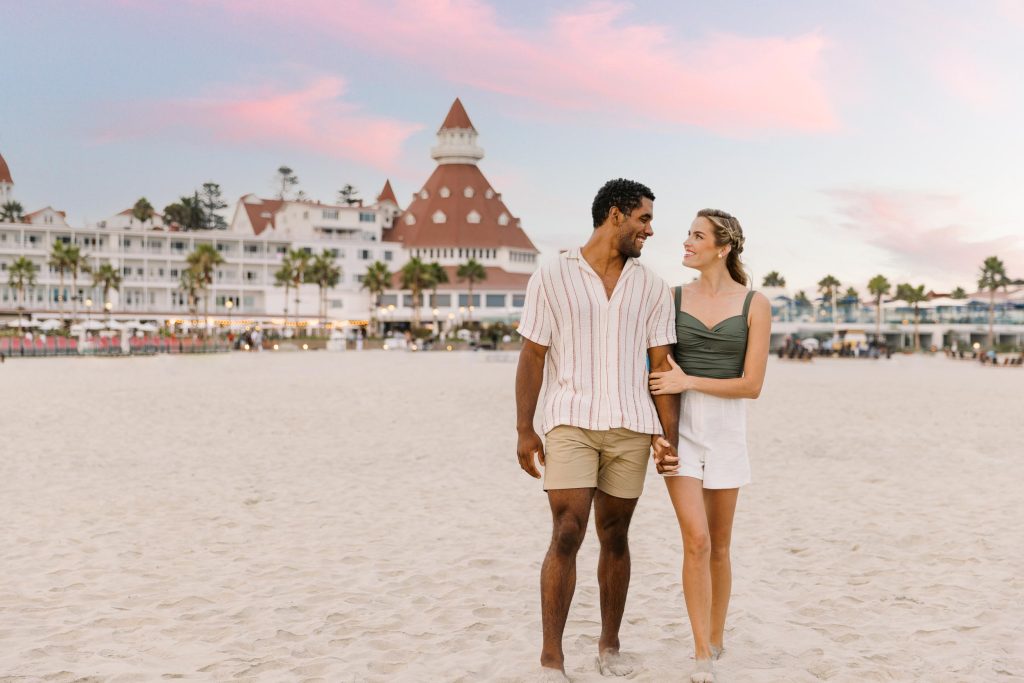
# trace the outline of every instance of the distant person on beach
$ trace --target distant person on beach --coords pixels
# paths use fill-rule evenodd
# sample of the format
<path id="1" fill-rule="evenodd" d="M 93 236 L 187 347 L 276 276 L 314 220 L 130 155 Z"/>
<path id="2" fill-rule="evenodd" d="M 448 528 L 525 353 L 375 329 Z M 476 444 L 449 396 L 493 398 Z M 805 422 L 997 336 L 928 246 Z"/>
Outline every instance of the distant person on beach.
<path id="1" fill-rule="evenodd" d="M 730 541 L 739 488 L 752 480 L 746 442 L 746 399 L 758 398 L 765 376 L 770 336 L 771 308 L 767 297 L 748 289 L 748 279 L 740 259 L 745 239 L 738 219 L 722 211 L 707 209 L 700 211 L 690 227 L 684 246 L 683 265 L 699 271 L 700 277 L 693 283 L 673 289 L 677 341 L 669 372 L 651 372 L 650 388 L 655 398 L 669 396 L 679 400 L 679 469 L 664 476 L 682 533 L 683 549 L 683 591 L 694 640 L 696 667 L 689 679 L 694 683 L 715 682 L 714 663 L 724 650 L 724 631 L 731 589 Z"/>
<path id="2" fill-rule="evenodd" d="M 666 370 L 675 334 L 671 299 L 666 284 L 638 260 L 645 242 L 652 234 L 654 193 L 641 183 L 620 179 L 607 182 L 592 201 L 593 233 L 583 248 L 573 248 L 531 275 L 518 333 L 524 338 L 516 376 L 518 458 L 521 468 L 533 477 L 541 478 L 538 465 L 544 468 L 544 485 L 552 515 L 552 537 L 541 571 L 542 646 L 540 680 L 566 681 L 562 639 L 576 581 L 576 560 L 593 506 L 600 549 L 598 572 L 602 621 L 596 664 L 602 675 L 630 675 L 634 665 L 620 653 L 619 633 L 630 579 L 629 524 L 643 486 L 652 444 L 658 471 L 668 471 L 676 466 L 675 452 L 661 434 L 675 442 L 677 397 L 652 398 L 647 389 L 648 357 L 653 368 Z M 543 441 L 533 427 L 542 381 L 547 377 L 546 389 L 541 408 Z"/>

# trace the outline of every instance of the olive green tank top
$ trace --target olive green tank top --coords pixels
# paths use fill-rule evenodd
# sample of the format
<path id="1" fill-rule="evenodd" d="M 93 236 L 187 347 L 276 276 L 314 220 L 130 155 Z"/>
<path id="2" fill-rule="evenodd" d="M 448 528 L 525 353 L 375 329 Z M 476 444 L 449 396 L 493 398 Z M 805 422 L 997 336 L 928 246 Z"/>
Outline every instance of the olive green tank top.
<path id="1" fill-rule="evenodd" d="M 677 340 L 673 354 L 676 362 L 688 375 L 720 379 L 738 378 L 742 376 L 748 336 L 747 318 L 753 291 L 748 292 L 744 301 L 742 314 L 729 317 L 710 328 L 693 316 L 681 310 L 681 286 L 673 289 L 675 305 Z"/>

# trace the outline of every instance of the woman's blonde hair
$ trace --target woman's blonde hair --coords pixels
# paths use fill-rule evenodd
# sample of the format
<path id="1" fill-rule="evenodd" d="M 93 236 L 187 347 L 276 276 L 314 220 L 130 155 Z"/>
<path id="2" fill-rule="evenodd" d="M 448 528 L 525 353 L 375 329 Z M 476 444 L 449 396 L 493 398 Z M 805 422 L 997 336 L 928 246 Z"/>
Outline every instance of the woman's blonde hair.
<path id="1" fill-rule="evenodd" d="M 743 285 L 748 285 L 748 278 L 743 266 L 740 256 L 743 250 L 744 241 L 743 230 L 737 218 L 723 211 L 715 209 L 703 209 L 697 212 L 697 216 L 706 218 L 714 227 L 715 244 L 721 248 L 729 244 L 731 248 L 726 258 L 726 266 L 731 277 L 737 282 Z"/>

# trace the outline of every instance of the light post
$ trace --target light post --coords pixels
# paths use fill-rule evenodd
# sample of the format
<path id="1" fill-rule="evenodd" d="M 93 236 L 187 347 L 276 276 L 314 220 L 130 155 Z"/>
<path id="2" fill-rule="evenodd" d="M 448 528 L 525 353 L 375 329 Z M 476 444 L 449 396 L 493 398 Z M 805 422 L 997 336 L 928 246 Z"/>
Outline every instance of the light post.
<path id="1" fill-rule="evenodd" d="M 439 310 L 436 306 L 432 310 L 434 321 L 434 333 L 440 340 L 440 328 L 438 318 L 439 314 Z"/>
<path id="2" fill-rule="evenodd" d="M 388 320 L 392 322 L 392 318 L 396 309 L 396 308 L 395 304 L 390 304 L 387 306 Z"/>
<path id="3" fill-rule="evenodd" d="M 228 324 L 228 330 L 227 334 L 230 335 L 231 333 L 231 315 L 234 304 L 233 299 L 229 298 L 225 301 L 225 306 L 227 310 Z"/>
<path id="4" fill-rule="evenodd" d="M 451 336 L 451 332 L 454 322 L 455 317 L 455 313 L 449 312 L 447 317 L 448 319 L 448 324 L 445 336 L 445 341 Z"/>
<path id="5" fill-rule="evenodd" d="M 108 327 L 110 323 L 110 319 L 112 308 L 112 304 L 109 300 L 103 305 L 107 315 L 107 321 Z"/>
<path id="6" fill-rule="evenodd" d="M 93 300 L 90 298 L 86 298 L 84 302 L 87 308 L 87 321 L 91 321 L 91 311 L 93 304 Z"/>

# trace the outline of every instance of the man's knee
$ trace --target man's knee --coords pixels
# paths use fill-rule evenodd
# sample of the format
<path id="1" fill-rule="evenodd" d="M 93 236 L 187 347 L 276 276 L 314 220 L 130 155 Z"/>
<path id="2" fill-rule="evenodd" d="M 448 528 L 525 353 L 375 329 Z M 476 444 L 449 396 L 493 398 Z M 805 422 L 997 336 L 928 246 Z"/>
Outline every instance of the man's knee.
<path id="1" fill-rule="evenodd" d="M 558 517 L 554 523 L 551 546 L 552 550 L 560 555 L 570 557 L 575 555 L 582 543 L 586 529 L 586 521 L 574 515 L 566 514 Z"/>
<path id="2" fill-rule="evenodd" d="M 629 522 L 628 518 L 617 518 L 619 519 L 605 520 L 597 525 L 597 530 L 602 550 L 613 555 L 623 555 L 628 553 L 628 534 Z"/>

